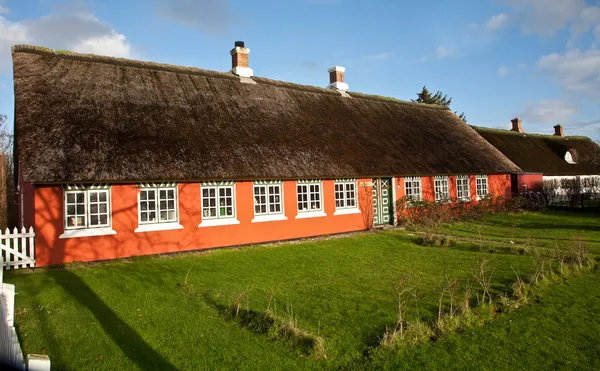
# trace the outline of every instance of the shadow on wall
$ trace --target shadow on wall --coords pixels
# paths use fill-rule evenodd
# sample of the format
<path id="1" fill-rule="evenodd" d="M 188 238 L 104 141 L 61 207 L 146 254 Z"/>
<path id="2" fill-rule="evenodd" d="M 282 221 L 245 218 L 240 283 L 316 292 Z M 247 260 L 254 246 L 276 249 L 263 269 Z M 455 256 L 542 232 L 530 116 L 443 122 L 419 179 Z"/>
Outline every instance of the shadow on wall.
<path id="1" fill-rule="evenodd" d="M 111 217 L 113 221 L 113 228 L 117 231 L 117 235 L 112 235 L 90 238 L 74 238 L 60 239 L 59 237 L 64 231 L 64 222 L 62 212 L 63 192 L 61 187 L 47 187 L 45 191 L 36 193 L 35 218 L 34 228 L 36 229 L 36 260 L 40 261 L 42 265 L 53 265 L 79 261 L 97 261 L 115 258 L 194 250 L 202 249 L 202 235 L 193 229 L 176 230 L 177 238 L 166 241 L 159 235 L 151 233 L 135 233 L 134 231 L 138 226 L 137 197 L 133 197 L 131 203 L 111 209 Z M 179 202 L 179 215 L 194 214 L 184 202 Z M 155 246 L 162 246 L 169 249 L 157 251 Z M 93 248 L 92 243 L 101 244 L 102 248 Z M 77 244 L 77 248 L 72 248 L 73 244 Z M 56 206 L 59 199 L 60 208 Z"/>

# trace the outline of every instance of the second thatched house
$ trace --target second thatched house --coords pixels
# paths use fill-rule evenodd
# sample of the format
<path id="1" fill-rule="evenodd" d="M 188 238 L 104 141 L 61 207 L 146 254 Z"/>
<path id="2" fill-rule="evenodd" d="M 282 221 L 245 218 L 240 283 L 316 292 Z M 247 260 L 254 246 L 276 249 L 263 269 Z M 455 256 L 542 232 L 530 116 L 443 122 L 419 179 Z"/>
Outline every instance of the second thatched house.
<path id="1" fill-rule="evenodd" d="M 553 135 L 525 133 L 520 119 L 514 117 L 511 130 L 502 130 L 479 127 L 474 127 L 476 131 L 519 167 L 521 171 L 511 174 L 511 188 L 513 193 L 519 193 L 545 190 L 554 201 L 573 201 L 571 196 L 587 193 L 595 194 L 600 192 L 600 147 L 588 137 L 580 136 L 566 136 L 561 125 L 554 126 L 555 131 Z"/>
<path id="2" fill-rule="evenodd" d="M 418 199 L 474 201 L 485 195 L 510 195 L 510 174 L 521 170 L 448 109 L 349 92 L 341 66 L 330 69 L 330 88 L 313 87 L 255 77 L 248 63 L 249 49 L 239 42 L 231 52 L 233 69 L 225 73 L 185 67 L 73 53 L 60 53 L 44 48 L 25 46 L 13 47 L 15 102 L 15 154 L 22 224 L 35 227 L 37 266 L 76 261 L 87 261 L 246 244 L 360 230 L 375 224 L 394 223 L 394 201 L 405 195 Z"/>

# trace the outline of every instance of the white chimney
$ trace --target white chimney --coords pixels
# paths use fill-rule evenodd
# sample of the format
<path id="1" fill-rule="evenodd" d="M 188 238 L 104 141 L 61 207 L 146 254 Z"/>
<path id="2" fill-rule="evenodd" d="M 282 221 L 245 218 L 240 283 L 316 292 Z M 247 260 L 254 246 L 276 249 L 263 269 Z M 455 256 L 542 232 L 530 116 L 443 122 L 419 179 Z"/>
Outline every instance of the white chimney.
<path id="1" fill-rule="evenodd" d="M 253 69 L 249 68 L 248 57 L 250 50 L 249 48 L 245 48 L 243 41 L 236 41 L 234 45 L 234 49 L 231 50 L 230 53 L 232 57 L 232 68 L 231 72 L 236 75 L 248 78 L 253 76 Z"/>
<path id="2" fill-rule="evenodd" d="M 344 92 L 348 90 L 348 84 L 344 83 L 344 79 L 345 67 L 335 66 L 327 70 L 329 71 L 330 77 L 330 83 L 327 87 L 334 89 Z"/>

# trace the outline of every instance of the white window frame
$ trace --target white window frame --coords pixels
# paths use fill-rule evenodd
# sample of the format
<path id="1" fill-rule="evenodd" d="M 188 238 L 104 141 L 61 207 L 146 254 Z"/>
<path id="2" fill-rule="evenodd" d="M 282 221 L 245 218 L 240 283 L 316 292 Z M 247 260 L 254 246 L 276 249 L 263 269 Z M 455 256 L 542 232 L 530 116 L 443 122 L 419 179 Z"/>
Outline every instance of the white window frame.
<path id="1" fill-rule="evenodd" d="M 253 188 L 253 203 L 254 217 L 251 222 L 262 222 L 286 220 L 284 205 L 284 189 L 282 181 L 254 181 L 252 186 Z M 264 192 L 266 213 L 256 212 L 256 207 L 263 204 L 261 202 L 257 204 L 257 196 L 263 196 L 256 194 L 257 187 L 259 189 L 264 188 L 265 194 Z M 275 207 L 278 203 L 280 207 L 280 211 L 271 211 L 271 206 L 275 205 Z M 275 197 L 279 196 L 279 202 L 271 202 L 271 196 Z M 275 187 L 279 188 L 279 194 L 275 192 L 271 193 L 271 188 Z"/>
<path id="2" fill-rule="evenodd" d="M 489 188 L 488 175 L 476 175 L 476 188 L 477 200 L 479 200 L 483 197 L 487 196 L 489 193 Z M 483 192 L 484 186 L 485 188 L 485 192 Z"/>
<path id="3" fill-rule="evenodd" d="M 422 201 L 422 178 L 414 176 L 412 177 L 404 177 L 404 185 L 405 195 L 409 201 L 408 203 L 414 202 L 418 202 Z M 418 193 L 413 192 L 418 186 Z M 408 192 L 409 188 L 411 191 L 409 196 Z M 415 188 L 415 183 L 418 184 Z"/>
<path id="4" fill-rule="evenodd" d="M 434 176 L 434 184 L 435 202 L 450 202 L 449 176 Z M 441 197 L 445 194 L 445 197 Z M 443 191 L 445 187 L 445 192 Z"/>
<path id="5" fill-rule="evenodd" d="M 462 201 L 470 201 L 471 199 L 470 188 L 470 180 L 469 175 L 458 175 L 457 174 L 456 179 L 457 200 Z M 465 190 L 465 186 L 466 184 L 466 188 Z"/>
<path id="6" fill-rule="evenodd" d="M 138 228 L 136 228 L 134 232 L 145 232 L 167 230 L 182 229 L 183 227 L 179 222 L 179 208 L 178 183 L 144 183 L 139 185 L 138 186 L 137 196 L 138 214 Z M 174 191 L 174 202 L 175 220 L 161 220 L 160 213 L 161 213 L 160 202 L 160 191 Z M 141 200 L 141 193 L 150 191 L 155 191 L 155 196 L 154 200 L 155 204 L 156 221 L 142 221 L 142 212 L 149 212 L 152 210 L 147 210 L 143 211 L 141 207 L 141 202 L 148 202 L 151 200 Z M 167 211 L 169 210 L 167 203 Z"/>
<path id="7" fill-rule="evenodd" d="M 296 199 L 297 213 L 296 219 L 326 216 L 326 214 L 324 211 L 323 186 L 323 182 L 320 180 L 296 180 Z M 318 193 L 319 197 L 319 201 L 320 207 L 317 209 L 301 210 L 298 204 L 306 202 L 310 207 L 311 199 L 311 194 L 316 194 L 310 190 L 311 186 L 318 186 L 319 191 Z M 298 191 L 298 187 L 306 187 L 307 192 L 306 193 L 307 197 L 306 201 L 299 201 L 298 198 L 300 194 Z"/>
<path id="8" fill-rule="evenodd" d="M 339 215 L 360 213 L 357 194 L 358 190 L 357 181 L 356 179 L 335 179 L 334 182 L 334 199 L 336 210 L 333 215 Z M 353 192 L 353 197 L 348 197 L 349 192 Z M 339 202 L 343 204 L 343 206 L 338 206 Z M 349 202 L 353 204 L 352 206 L 348 206 Z M 341 187 L 341 191 L 337 190 Z M 349 188 L 353 188 L 350 191 Z"/>
<path id="9" fill-rule="evenodd" d="M 202 182 L 200 188 L 200 194 L 201 222 L 197 227 L 205 227 L 237 224 L 241 223 L 237 219 L 237 210 L 236 183 L 232 181 L 222 181 L 220 182 Z M 221 198 L 220 193 L 220 189 L 231 189 L 232 206 L 232 215 L 227 215 L 221 216 L 219 211 Z M 215 189 L 215 205 L 216 211 L 215 216 L 204 216 L 205 212 L 203 191 L 208 189 Z M 212 208 L 209 204 L 208 209 Z"/>
<path id="10" fill-rule="evenodd" d="M 106 184 L 80 185 L 65 185 L 63 188 L 63 219 L 64 233 L 59 236 L 59 238 L 66 238 L 83 237 L 116 234 L 112 227 L 112 211 L 111 186 Z M 98 211 L 93 214 L 96 215 L 107 214 L 107 222 L 102 224 L 91 225 L 91 217 L 92 219 L 91 206 L 95 202 L 98 206 Z M 85 224 L 76 226 L 68 226 L 68 219 L 72 217 L 82 217 Z M 82 214 L 77 214 L 77 194 L 83 194 L 84 199 L 83 203 L 84 211 Z M 91 196 L 95 193 L 99 196 L 101 192 L 106 194 L 106 201 L 91 201 Z M 68 214 L 68 208 L 73 205 L 75 206 L 75 214 Z M 75 195 L 75 203 L 69 203 L 68 198 L 71 194 Z M 99 212 L 100 205 L 106 203 L 106 212 Z"/>

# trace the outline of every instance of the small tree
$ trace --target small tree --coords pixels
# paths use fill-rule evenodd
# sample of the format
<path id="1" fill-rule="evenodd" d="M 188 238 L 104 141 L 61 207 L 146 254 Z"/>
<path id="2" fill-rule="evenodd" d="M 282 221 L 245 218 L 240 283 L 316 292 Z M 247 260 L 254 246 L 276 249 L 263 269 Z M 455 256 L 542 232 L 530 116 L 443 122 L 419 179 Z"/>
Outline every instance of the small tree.
<path id="1" fill-rule="evenodd" d="M 435 94 L 431 94 L 427 88 L 424 85 L 420 93 L 417 93 L 417 99 L 412 101 L 414 102 L 428 104 L 435 104 L 450 108 L 450 105 L 452 101 L 452 97 L 449 97 L 441 91 L 437 91 Z M 458 115 L 457 111 L 453 112 L 459 116 L 460 120 L 461 119 L 465 122 L 467 122 L 467 118 L 464 112 Z"/>
<path id="2" fill-rule="evenodd" d="M 13 135 L 6 127 L 7 116 L 0 114 L 0 228 L 3 229 L 16 226 L 16 195 L 13 176 L 13 159 L 12 155 L 13 143 Z"/>

